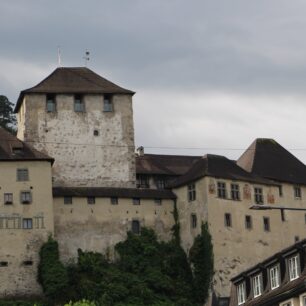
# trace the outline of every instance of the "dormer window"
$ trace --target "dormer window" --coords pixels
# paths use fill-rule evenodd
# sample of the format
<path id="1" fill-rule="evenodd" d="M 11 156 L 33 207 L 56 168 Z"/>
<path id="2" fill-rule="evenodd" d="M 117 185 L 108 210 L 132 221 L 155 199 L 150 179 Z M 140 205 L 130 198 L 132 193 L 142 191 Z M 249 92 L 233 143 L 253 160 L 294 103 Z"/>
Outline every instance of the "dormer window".
<path id="1" fill-rule="evenodd" d="M 276 265 L 271 268 L 270 269 L 270 282 L 271 288 L 272 290 L 279 287 L 280 283 L 280 276 L 279 269 L 279 265 Z"/>
<path id="2" fill-rule="evenodd" d="M 245 283 L 244 282 L 240 283 L 237 287 L 237 293 L 238 305 L 241 305 L 245 303 L 246 297 Z"/>
<path id="3" fill-rule="evenodd" d="M 299 264 L 298 255 L 292 256 L 294 257 L 289 258 L 288 263 L 289 277 L 290 281 L 291 281 L 298 278 L 299 276 Z"/>
<path id="4" fill-rule="evenodd" d="M 254 276 L 252 280 L 253 289 L 253 293 L 254 297 L 255 298 L 261 295 L 262 293 L 262 276 L 263 275 L 259 274 L 255 276 Z"/>
<path id="5" fill-rule="evenodd" d="M 56 106 L 55 95 L 52 94 L 48 94 L 46 97 L 46 106 L 47 112 L 55 112 L 56 110 Z"/>
<path id="6" fill-rule="evenodd" d="M 113 112 L 113 108 L 112 97 L 111 95 L 104 95 L 103 111 L 106 112 Z"/>
<path id="7" fill-rule="evenodd" d="M 74 98 L 74 111 L 77 112 L 85 112 L 85 105 L 83 99 L 84 98 L 80 95 L 75 95 Z"/>

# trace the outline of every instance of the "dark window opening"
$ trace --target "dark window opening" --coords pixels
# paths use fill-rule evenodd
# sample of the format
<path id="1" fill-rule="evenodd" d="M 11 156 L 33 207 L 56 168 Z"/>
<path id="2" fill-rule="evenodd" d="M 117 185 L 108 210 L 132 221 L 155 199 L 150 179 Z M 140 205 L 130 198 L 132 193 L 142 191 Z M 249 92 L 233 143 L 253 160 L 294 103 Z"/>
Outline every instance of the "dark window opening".
<path id="1" fill-rule="evenodd" d="M 13 193 L 4 193 L 4 204 L 8 205 L 13 204 Z"/>
<path id="2" fill-rule="evenodd" d="M 118 198 L 116 197 L 112 197 L 110 198 L 111 200 L 111 204 L 113 205 L 117 205 L 118 203 Z"/>
<path id="3" fill-rule="evenodd" d="M 133 220 L 132 223 L 132 233 L 137 234 L 137 235 L 140 234 L 140 222 L 137 220 Z"/>
<path id="4" fill-rule="evenodd" d="M 189 184 L 188 187 L 188 200 L 189 202 L 197 200 L 196 199 L 196 190 L 194 182 L 193 184 Z"/>
<path id="5" fill-rule="evenodd" d="M 30 204 L 32 201 L 32 196 L 30 191 L 23 191 L 25 192 L 21 192 L 21 203 L 24 204 Z"/>
<path id="6" fill-rule="evenodd" d="M 231 184 L 231 199 L 234 200 L 240 200 L 240 196 L 239 185 L 237 184 Z"/>
<path id="7" fill-rule="evenodd" d="M 191 214 L 191 228 L 195 229 L 197 226 L 197 215 L 195 214 Z"/>
<path id="8" fill-rule="evenodd" d="M 91 196 L 88 196 L 87 199 L 87 203 L 90 204 L 95 204 L 95 197 Z"/>
<path id="9" fill-rule="evenodd" d="M 65 196 L 64 199 L 64 204 L 72 204 L 72 197 L 70 196 Z"/>
<path id="10" fill-rule="evenodd" d="M 279 196 L 282 197 L 283 195 L 283 190 L 281 184 L 279 187 L 278 185 L 279 191 Z"/>
<path id="11" fill-rule="evenodd" d="M 113 107 L 112 96 L 110 95 L 106 95 L 108 94 L 104 95 L 103 110 L 105 112 L 111 112 L 113 111 Z"/>
<path id="12" fill-rule="evenodd" d="M 250 215 L 246 215 L 245 218 L 245 228 L 248 229 L 252 229 L 252 219 Z"/>
<path id="13" fill-rule="evenodd" d="M 99 132 L 96 128 L 93 133 L 94 136 L 99 136 Z"/>
<path id="14" fill-rule="evenodd" d="M 48 94 L 46 97 L 46 108 L 47 112 L 55 112 L 56 110 L 56 104 L 55 95 Z"/>
<path id="15" fill-rule="evenodd" d="M 223 182 L 217 182 L 217 186 L 218 196 L 220 198 L 226 199 L 227 198 L 226 189 L 226 184 Z"/>
<path id="16" fill-rule="evenodd" d="M 270 221 L 269 217 L 263 217 L 264 231 L 268 231 L 266 232 L 270 231 Z"/>
<path id="17" fill-rule="evenodd" d="M 137 174 L 136 177 L 136 187 L 139 188 L 149 188 L 149 177 L 147 175 Z"/>
<path id="18" fill-rule="evenodd" d="M 0 267 L 7 267 L 8 266 L 8 262 L 6 261 L 0 261 Z"/>
<path id="19" fill-rule="evenodd" d="M 84 112 L 85 110 L 85 105 L 83 99 L 84 98 L 80 95 L 75 95 L 74 98 L 74 111 L 77 112 Z"/>
<path id="20" fill-rule="evenodd" d="M 140 205 L 140 198 L 133 198 L 133 199 L 132 202 L 133 200 L 133 205 Z"/>
<path id="21" fill-rule="evenodd" d="M 161 205 L 162 204 L 162 200 L 160 198 L 156 198 L 155 197 L 154 202 L 156 205 Z"/>
<path id="22" fill-rule="evenodd" d="M 224 218 L 225 226 L 227 227 L 231 227 L 232 225 L 231 214 L 229 213 L 225 213 Z"/>
<path id="23" fill-rule="evenodd" d="M 264 202 L 263 196 L 263 192 L 262 188 L 255 187 L 254 190 L 254 199 L 256 204 L 263 204 Z"/>
<path id="24" fill-rule="evenodd" d="M 33 261 L 29 260 L 27 260 L 23 262 L 23 265 L 26 266 L 32 266 L 33 265 Z"/>

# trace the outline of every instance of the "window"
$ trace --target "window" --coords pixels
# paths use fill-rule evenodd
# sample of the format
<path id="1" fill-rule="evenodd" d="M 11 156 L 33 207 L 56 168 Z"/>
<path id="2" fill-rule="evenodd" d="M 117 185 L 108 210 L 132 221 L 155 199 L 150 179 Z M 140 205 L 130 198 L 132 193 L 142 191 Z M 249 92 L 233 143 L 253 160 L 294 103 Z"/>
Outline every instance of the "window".
<path id="1" fill-rule="evenodd" d="M 75 95 L 74 98 L 74 111 L 77 112 L 84 112 L 85 110 L 85 106 L 82 96 L 79 95 Z"/>
<path id="2" fill-rule="evenodd" d="M 9 204 L 13 204 L 13 193 L 4 193 L 4 204 L 9 205 Z"/>
<path id="3" fill-rule="evenodd" d="M 33 227 L 33 223 L 31 218 L 24 218 L 23 221 L 23 229 L 32 229 Z"/>
<path id="4" fill-rule="evenodd" d="M 245 287 L 245 283 L 243 282 L 244 283 L 240 283 L 237 287 L 237 293 L 238 305 L 240 305 L 244 303 L 245 303 L 246 295 Z"/>
<path id="5" fill-rule="evenodd" d="M 219 198 L 223 198 L 225 199 L 227 197 L 226 192 L 226 184 L 223 182 L 218 182 L 217 185 L 218 192 L 218 196 Z"/>
<path id="6" fill-rule="evenodd" d="M 111 200 L 111 204 L 113 205 L 117 205 L 118 203 L 118 198 L 116 197 L 111 197 L 110 200 Z"/>
<path id="7" fill-rule="evenodd" d="M 64 199 L 64 204 L 72 204 L 72 197 L 70 196 L 65 196 Z"/>
<path id="8" fill-rule="evenodd" d="M 132 233 L 137 234 L 137 235 L 140 234 L 140 222 L 137 220 L 133 220 L 132 223 Z"/>
<path id="9" fill-rule="evenodd" d="M 161 205 L 162 204 L 162 200 L 160 198 L 156 198 L 155 197 L 154 202 L 156 205 Z"/>
<path id="10" fill-rule="evenodd" d="M 193 229 L 197 227 L 197 215 L 195 214 L 191 214 L 191 228 L 193 228 Z"/>
<path id="11" fill-rule="evenodd" d="M 33 265 L 33 261 L 29 260 L 25 260 L 27 261 L 23 261 L 23 265 L 26 266 L 32 266 Z"/>
<path id="12" fill-rule="evenodd" d="M 137 174 L 136 179 L 136 187 L 139 188 L 149 188 L 149 177 L 147 175 Z"/>
<path id="13" fill-rule="evenodd" d="M 30 191 L 25 191 L 21 192 L 21 203 L 24 204 L 30 204 L 32 200 L 32 196 Z"/>
<path id="14" fill-rule="evenodd" d="M 8 262 L 6 261 L 0 261 L 0 267 L 7 267 L 8 266 Z"/>
<path id="15" fill-rule="evenodd" d="M 165 189 L 165 180 L 161 178 L 160 178 L 156 180 L 156 185 L 157 189 Z"/>
<path id="16" fill-rule="evenodd" d="M 287 302 L 283 304 L 280 305 L 283 306 L 292 306 L 292 303 L 291 302 Z"/>
<path id="17" fill-rule="evenodd" d="M 238 200 L 240 199 L 240 195 L 239 186 L 238 184 L 231 184 L 231 199 L 234 200 Z"/>
<path id="18" fill-rule="evenodd" d="M 231 227 L 232 225 L 231 214 L 229 213 L 225 213 L 224 218 L 226 228 L 227 227 Z"/>
<path id="19" fill-rule="evenodd" d="M 56 110 L 56 108 L 55 95 L 51 95 L 49 93 L 46 97 L 46 108 L 47 112 L 55 112 Z"/>
<path id="20" fill-rule="evenodd" d="M 140 205 L 140 198 L 133 198 L 133 205 Z"/>
<path id="21" fill-rule="evenodd" d="M 254 199 L 256 204 L 262 204 L 264 203 L 263 196 L 263 192 L 262 188 L 255 187 L 254 190 Z"/>
<path id="22" fill-rule="evenodd" d="M 299 186 L 294 186 L 294 197 L 298 199 L 301 199 L 302 197 L 301 191 L 301 187 Z"/>
<path id="23" fill-rule="evenodd" d="M 104 95 L 104 99 L 103 110 L 105 112 L 112 112 L 113 110 L 112 96 L 110 95 Z"/>
<path id="24" fill-rule="evenodd" d="M 95 129 L 93 132 L 94 137 L 95 136 L 99 136 L 99 130 Z"/>
<path id="25" fill-rule="evenodd" d="M 254 298 L 260 296 L 262 293 L 262 278 L 261 274 L 259 274 L 254 277 L 253 278 L 252 285 L 253 283 L 253 292 Z"/>
<path id="26" fill-rule="evenodd" d="M 298 266 L 298 255 L 291 257 L 288 261 L 289 277 L 290 281 L 291 281 L 298 278 L 299 277 Z"/>
<path id="27" fill-rule="evenodd" d="M 270 222 L 269 217 L 263 217 L 263 219 L 264 231 L 268 231 L 266 232 L 270 231 Z"/>
<path id="28" fill-rule="evenodd" d="M 271 288 L 272 290 L 279 287 L 280 283 L 279 285 L 279 267 L 280 266 L 276 265 L 270 269 L 270 282 Z"/>
<path id="29" fill-rule="evenodd" d="M 278 185 L 279 192 L 279 196 L 282 197 L 283 195 L 283 190 L 281 184 L 279 187 Z"/>
<path id="30" fill-rule="evenodd" d="M 252 217 L 250 215 L 246 215 L 245 218 L 245 228 L 248 229 L 252 229 Z"/>
<path id="31" fill-rule="evenodd" d="M 306 306 L 306 296 L 303 296 L 302 299 L 302 306 Z"/>
<path id="32" fill-rule="evenodd" d="M 87 198 L 87 203 L 90 204 L 95 204 L 95 197 L 91 196 L 90 196 L 88 197 Z"/>
<path id="33" fill-rule="evenodd" d="M 17 181 L 28 181 L 29 179 L 28 169 L 17 169 Z"/>
<path id="34" fill-rule="evenodd" d="M 196 193 L 195 184 L 193 183 L 194 184 L 189 184 L 188 187 L 188 200 L 189 202 L 197 200 L 196 199 Z"/>

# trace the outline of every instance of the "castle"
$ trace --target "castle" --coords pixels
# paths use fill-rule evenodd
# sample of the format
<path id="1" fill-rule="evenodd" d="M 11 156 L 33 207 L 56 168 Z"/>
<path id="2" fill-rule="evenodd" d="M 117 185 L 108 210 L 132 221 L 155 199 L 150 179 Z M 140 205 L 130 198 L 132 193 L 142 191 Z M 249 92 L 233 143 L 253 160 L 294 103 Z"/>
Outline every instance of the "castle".
<path id="1" fill-rule="evenodd" d="M 41 294 L 41 289 L 36 280 L 39 248 L 51 233 L 59 243 L 61 258 L 65 262 L 76 257 L 78 248 L 112 254 L 114 245 L 125 238 L 129 229 L 137 234 L 142 226 L 153 228 L 161 240 L 170 239 L 174 221 L 172 212 L 175 204 L 178 208 L 183 248 L 188 252 L 203 222 L 208 222 L 214 245 L 215 273 L 210 305 L 228 305 L 231 277 L 263 259 L 305 237 L 306 229 L 306 166 L 275 141 L 270 139 L 257 139 L 236 162 L 219 155 L 185 156 L 146 154 L 141 147 L 135 155 L 132 99 L 134 92 L 123 88 L 105 79 L 87 68 L 63 68 L 57 69 L 36 86 L 21 92 L 15 107 L 18 121 L 18 131 L 17 138 L 0 129 L 0 167 L 2 175 L 0 179 L 0 226 L 2 241 L 0 256 L 0 296 L 32 295 Z"/>

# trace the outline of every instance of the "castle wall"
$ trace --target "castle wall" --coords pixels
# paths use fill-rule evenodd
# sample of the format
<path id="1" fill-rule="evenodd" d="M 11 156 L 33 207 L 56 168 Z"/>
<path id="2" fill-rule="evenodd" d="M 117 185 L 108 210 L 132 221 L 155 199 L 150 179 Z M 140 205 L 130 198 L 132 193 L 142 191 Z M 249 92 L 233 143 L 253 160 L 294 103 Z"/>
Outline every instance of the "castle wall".
<path id="1" fill-rule="evenodd" d="M 12 162 L 1 162 L 0 191 L 0 235 L 1 239 L 0 258 L 0 297 L 11 296 L 36 295 L 41 294 L 41 288 L 37 281 L 37 266 L 39 262 L 39 251 L 41 246 L 54 231 L 53 220 L 52 193 L 51 180 L 51 166 L 50 162 L 36 161 L 25 161 L 19 162 L 16 161 Z M 18 168 L 24 169 L 28 169 L 29 176 L 29 180 L 25 181 L 17 181 L 16 174 Z M 23 191 L 30 191 L 32 196 L 32 201 L 28 204 L 22 204 L 20 194 Z M 4 193 L 13 193 L 13 200 L 12 204 L 5 204 L 4 199 Z M 24 219 L 31 220 L 32 228 L 25 228 L 24 223 Z"/>
<path id="2" fill-rule="evenodd" d="M 188 251 L 196 234 L 200 232 L 201 221 L 208 221 L 210 231 L 213 240 L 215 272 L 214 279 L 214 289 L 218 296 L 225 297 L 230 296 L 230 279 L 237 274 L 295 242 L 295 239 L 304 239 L 306 236 L 305 211 L 285 211 L 283 221 L 280 210 L 251 210 L 250 207 L 255 204 L 254 199 L 254 187 L 263 187 L 264 205 L 302 208 L 306 208 L 306 188 L 302 186 L 302 199 L 294 198 L 293 185 L 287 184 L 282 184 L 283 197 L 279 195 L 279 188 L 275 186 L 270 186 L 205 177 L 196 182 L 196 201 L 187 202 L 187 186 L 183 186 L 172 191 L 177 195 L 180 215 L 182 241 L 184 248 Z M 230 183 L 239 183 L 241 199 L 236 201 L 230 199 Z M 227 199 L 217 198 L 217 181 L 225 182 L 227 187 Z M 197 214 L 198 224 L 196 229 L 191 229 L 190 218 L 191 213 Z M 245 215 L 252 216 L 252 229 L 247 229 L 245 225 Z M 269 217 L 270 231 L 264 231 L 263 217 Z M 225 226 L 225 213 L 231 214 L 231 226 Z M 245 194 L 246 186 L 249 193 Z"/>
<path id="3" fill-rule="evenodd" d="M 113 248 L 116 243 L 125 239 L 127 232 L 131 230 L 132 220 L 138 220 L 140 225 L 154 229 L 157 234 L 159 239 L 168 241 L 171 237 L 171 229 L 174 224 L 173 213 L 173 200 L 163 199 L 161 205 L 155 203 L 154 199 L 140 199 L 140 205 L 134 205 L 131 198 L 118 198 L 118 205 L 111 204 L 110 198 L 95 198 L 95 204 L 87 204 L 87 197 L 73 197 L 72 204 L 64 204 L 64 197 L 55 197 L 54 204 L 55 238 L 58 240 L 62 259 L 66 262 L 70 259 L 77 257 L 77 249 L 100 252 L 109 254 L 110 258 L 113 258 Z"/>
<path id="4" fill-rule="evenodd" d="M 74 95 L 56 95 L 56 112 L 46 112 L 46 94 L 26 94 L 18 115 L 18 138 L 32 145 L 38 150 L 47 154 L 55 159 L 53 168 L 54 186 L 101 186 L 124 187 L 134 187 L 135 183 L 134 131 L 133 124 L 132 101 L 131 95 L 113 95 L 113 112 L 103 112 L 103 95 L 84 95 L 85 112 L 74 112 Z M 94 135 L 95 129 L 98 135 Z"/>

